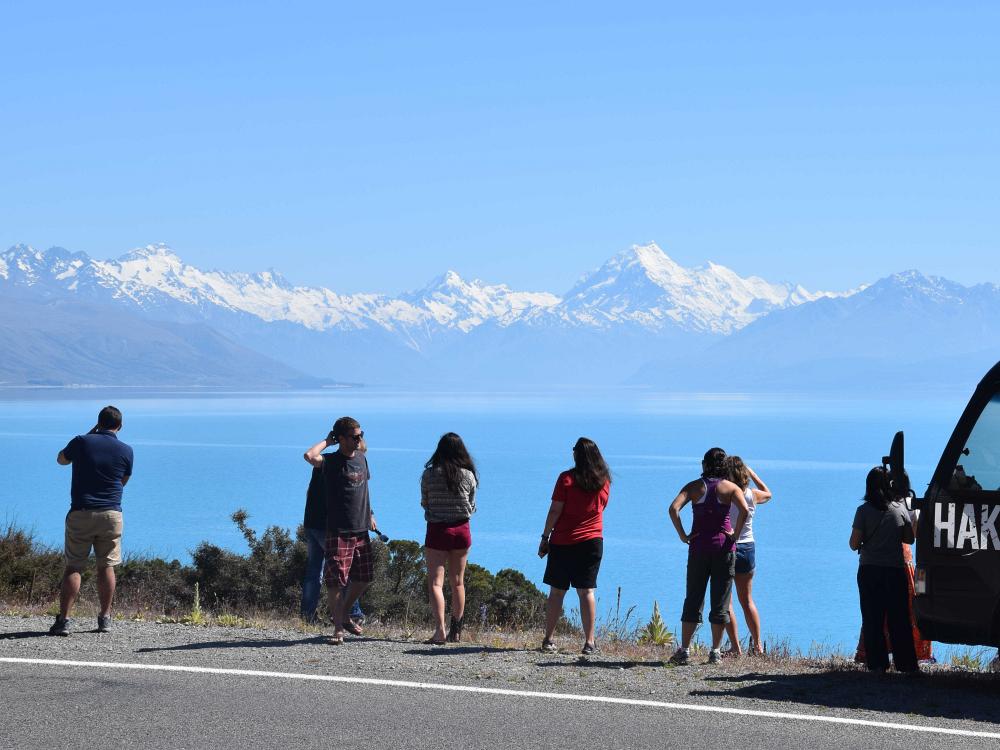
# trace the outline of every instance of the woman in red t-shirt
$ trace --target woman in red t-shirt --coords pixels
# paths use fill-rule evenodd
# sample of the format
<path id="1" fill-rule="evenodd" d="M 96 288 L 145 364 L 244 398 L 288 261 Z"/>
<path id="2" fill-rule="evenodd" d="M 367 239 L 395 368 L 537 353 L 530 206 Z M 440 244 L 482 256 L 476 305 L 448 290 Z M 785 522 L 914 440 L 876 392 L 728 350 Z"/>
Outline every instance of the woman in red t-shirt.
<path id="1" fill-rule="evenodd" d="M 594 591 L 603 553 L 603 533 L 602 516 L 609 499 L 610 473 L 597 445 L 592 440 L 580 437 L 573 448 L 574 468 L 561 473 L 557 479 L 538 550 L 539 557 L 549 556 L 543 581 L 551 587 L 546 608 L 546 627 L 541 650 L 553 652 L 559 649 L 550 641 L 562 612 L 564 596 L 571 585 L 577 589 L 585 638 L 582 654 L 591 654 L 595 649 L 594 634 L 596 614 Z"/>

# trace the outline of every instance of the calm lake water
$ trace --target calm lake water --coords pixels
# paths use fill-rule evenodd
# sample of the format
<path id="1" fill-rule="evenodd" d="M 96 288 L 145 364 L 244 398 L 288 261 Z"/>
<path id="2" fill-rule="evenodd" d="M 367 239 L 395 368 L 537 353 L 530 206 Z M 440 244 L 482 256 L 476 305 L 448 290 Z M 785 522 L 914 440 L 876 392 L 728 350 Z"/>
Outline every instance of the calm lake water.
<path id="1" fill-rule="evenodd" d="M 0 401 L 0 469 L 5 480 L 0 500 L 0 519 L 31 528 L 47 543 L 61 546 L 63 518 L 69 503 L 70 469 L 56 466 L 55 455 L 71 437 L 92 427 L 100 407 L 111 400 L 125 412 L 123 439 L 135 447 L 135 474 L 125 493 L 125 551 L 184 560 L 202 539 L 240 551 L 244 543 L 228 517 L 237 507 L 248 509 L 255 529 L 274 524 L 293 528 L 301 522 L 309 467 L 300 456 L 306 447 L 325 436 L 335 417 L 349 413 L 361 421 L 369 444 L 372 500 L 382 530 L 393 537 L 423 540 L 424 523 L 419 505 L 419 476 L 441 433 L 451 430 L 463 435 L 482 474 L 470 559 L 492 570 L 515 567 L 541 586 L 543 564 L 534 554 L 555 478 L 571 464 L 571 447 L 581 434 L 597 441 L 613 470 L 614 482 L 605 520 L 605 558 L 599 581 L 599 613 L 612 615 L 620 586 L 623 612 L 634 605 L 633 618 L 647 619 L 656 599 L 669 625 L 677 626 L 683 597 L 686 550 L 670 525 L 666 509 L 680 487 L 699 473 L 701 454 L 714 444 L 743 456 L 772 488 L 775 500 L 759 510 L 755 523 L 758 551 L 755 590 L 766 638 L 782 638 L 807 651 L 813 643 L 853 650 L 860 624 L 855 577 L 858 557 L 846 546 L 853 514 L 863 492 L 865 472 L 886 453 L 895 430 L 906 430 L 908 466 L 915 488 L 924 488 L 966 400 L 963 396 L 883 400 L 605 392 L 488 394 L 402 393 L 358 389 L 324 393 L 179 397 L 127 397 L 81 392 L 80 397 Z"/>

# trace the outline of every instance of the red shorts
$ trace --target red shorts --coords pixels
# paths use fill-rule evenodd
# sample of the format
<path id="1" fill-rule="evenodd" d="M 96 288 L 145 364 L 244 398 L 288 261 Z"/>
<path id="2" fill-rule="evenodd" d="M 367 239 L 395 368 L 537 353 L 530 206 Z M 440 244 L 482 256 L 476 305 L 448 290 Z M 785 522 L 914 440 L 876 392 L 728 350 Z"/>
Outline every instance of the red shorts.
<path id="1" fill-rule="evenodd" d="M 324 579 L 328 588 L 335 584 L 340 588 L 346 587 L 348 581 L 363 582 L 371 582 L 374 576 L 372 552 L 368 533 L 348 535 L 337 535 L 328 531 L 326 538 Z"/>
<path id="2" fill-rule="evenodd" d="M 472 543 L 470 526 L 468 519 L 462 522 L 452 523 L 436 523 L 428 522 L 424 546 L 431 549 L 442 551 L 462 550 L 470 548 Z"/>

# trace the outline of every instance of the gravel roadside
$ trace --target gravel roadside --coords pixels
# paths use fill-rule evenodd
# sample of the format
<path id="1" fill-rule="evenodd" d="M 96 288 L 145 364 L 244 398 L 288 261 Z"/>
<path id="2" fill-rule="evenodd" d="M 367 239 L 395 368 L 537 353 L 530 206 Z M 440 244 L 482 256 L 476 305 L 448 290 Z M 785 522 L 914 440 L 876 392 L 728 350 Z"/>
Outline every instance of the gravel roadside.
<path id="1" fill-rule="evenodd" d="M 918 676 L 868 674 L 841 660 L 744 658 L 707 666 L 702 655 L 683 668 L 664 665 L 668 651 L 631 644 L 605 644 L 596 655 L 581 658 L 576 640 L 556 640 L 565 652 L 551 655 L 537 651 L 538 634 L 471 633 L 468 642 L 440 647 L 423 644 L 416 636 L 397 629 L 370 628 L 362 638 L 350 638 L 341 646 L 328 645 L 325 631 L 276 624 L 254 628 L 193 626 L 173 623 L 115 621 L 112 634 L 97 634 L 91 619 L 76 619 L 70 638 L 47 637 L 50 617 L 0 615 L 0 657 L 165 664 L 334 675 L 596 695 L 774 711 L 843 716 L 874 720 L 992 731 L 998 731 L 997 699 L 1000 694 L 1000 677 L 936 667 Z"/>

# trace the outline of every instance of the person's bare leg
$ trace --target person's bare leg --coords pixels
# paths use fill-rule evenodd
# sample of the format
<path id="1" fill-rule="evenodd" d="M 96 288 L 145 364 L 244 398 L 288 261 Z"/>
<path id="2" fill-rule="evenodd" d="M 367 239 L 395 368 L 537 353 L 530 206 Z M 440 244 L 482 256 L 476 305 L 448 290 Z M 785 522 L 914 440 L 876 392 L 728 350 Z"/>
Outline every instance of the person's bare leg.
<path id="1" fill-rule="evenodd" d="M 698 623 L 688 622 L 682 622 L 682 627 L 681 648 L 685 650 L 689 648 L 691 642 L 698 625 Z"/>
<path id="2" fill-rule="evenodd" d="M 427 578 L 429 602 L 436 629 L 430 639 L 437 642 L 442 642 L 446 639 L 445 620 L 445 604 L 443 590 L 446 562 L 448 558 L 448 552 L 432 549 L 425 547 L 425 558 L 428 574 Z"/>
<path id="3" fill-rule="evenodd" d="M 328 613 L 333 623 L 334 629 L 333 636 L 342 638 L 344 633 L 342 614 L 342 600 L 345 598 L 339 585 L 327 586 L 327 595 Z"/>
<path id="4" fill-rule="evenodd" d="M 595 639 L 596 603 L 594 593 L 594 589 L 577 589 L 580 602 L 580 607 L 581 619 L 585 637 L 585 644 L 594 645 Z"/>
<path id="5" fill-rule="evenodd" d="M 738 598 L 745 617 L 751 640 L 750 649 L 751 653 L 759 654 L 763 653 L 761 638 L 761 627 L 759 614 L 752 596 L 753 573 L 747 574 L 737 574 L 735 580 Z"/>
<path id="6" fill-rule="evenodd" d="M 544 641 L 550 641 L 557 625 L 563 609 L 563 601 L 567 590 L 550 587 L 550 592 L 546 604 L 546 620 Z"/>
<path id="7" fill-rule="evenodd" d="M 730 647 L 726 652 L 728 655 L 740 656 L 742 651 L 739 639 L 738 625 L 732 603 L 730 603 L 729 614 L 729 622 L 726 626 L 725 630 L 729 639 Z"/>
<path id="8" fill-rule="evenodd" d="M 461 621 L 464 617 L 465 599 L 464 577 L 469 550 L 467 549 L 453 550 L 448 553 L 448 574 L 451 591 L 451 615 L 453 619 Z M 442 623 L 444 622 L 442 613 Z"/>
<path id="9" fill-rule="evenodd" d="M 343 623 L 349 619 L 349 614 L 355 603 L 370 585 L 370 582 L 349 581 L 346 591 L 341 597 L 339 616 L 340 629 L 343 630 Z"/>
<path id="10" fill-rule="evenodd" d="M 722 639 L 725 632 L 725 624 L 721 623 L 711 623 L 712 643 L 711 650 L 720 650 Z"/>
<path id="11" fill-rule="evenodd" d="M 79 571 L 66 567 L 63 578 L 60 591 L 60 615 L 64 618 L 68 618 L 74 604 L 78 597 L 81 585 L 81 574 Z"/>
<path id="12" fill-rule="evenodd" d="M 110 615 L 112 604 L 116 586 L 116 574 L 113 566 L 97 567 L 97 585 L 99 597 L 100 609 L 100 615 L 105 617 Z"/>

